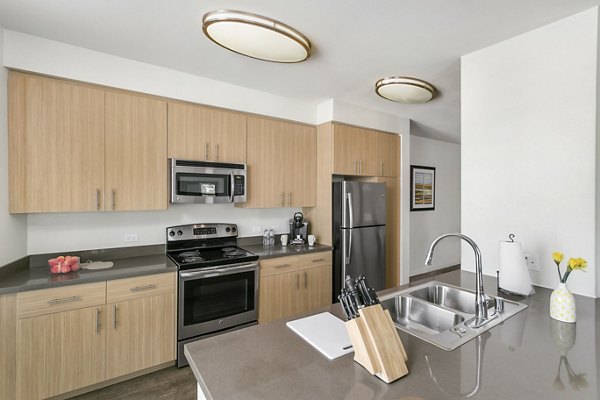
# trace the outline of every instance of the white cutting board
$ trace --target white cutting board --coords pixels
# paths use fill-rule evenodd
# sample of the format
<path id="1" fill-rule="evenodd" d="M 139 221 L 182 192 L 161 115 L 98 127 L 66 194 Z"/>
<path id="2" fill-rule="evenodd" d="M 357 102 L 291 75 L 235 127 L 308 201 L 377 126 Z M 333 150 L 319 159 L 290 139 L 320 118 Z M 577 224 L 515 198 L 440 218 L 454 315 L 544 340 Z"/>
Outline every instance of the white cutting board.
<path id="1" fill-rule="evenodd" d="M 296 320 L 287 322 L 287 326 L 329 359 L 332 360 L 349 353 L 354 352 L 343 321 L 328 312 L 322 313 Z"/>

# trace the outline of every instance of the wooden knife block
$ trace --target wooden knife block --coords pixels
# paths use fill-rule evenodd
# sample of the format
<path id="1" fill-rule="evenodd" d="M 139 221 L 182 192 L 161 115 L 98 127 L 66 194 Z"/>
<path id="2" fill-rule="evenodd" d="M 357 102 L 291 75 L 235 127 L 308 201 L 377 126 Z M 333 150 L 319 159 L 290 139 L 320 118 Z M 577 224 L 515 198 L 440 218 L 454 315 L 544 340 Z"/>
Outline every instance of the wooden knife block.
<path id="1" fill-rule="evenodd" d="M 390 383 L 409 373 L 406 365 L 407 355 L 388 311 L 383 309 L 379 303 L 359 310 L 360 317 L 347 321 L 346 326 L 355 353 L 354 360 L 360 364 L 371 373 L 385 382 Z"/>

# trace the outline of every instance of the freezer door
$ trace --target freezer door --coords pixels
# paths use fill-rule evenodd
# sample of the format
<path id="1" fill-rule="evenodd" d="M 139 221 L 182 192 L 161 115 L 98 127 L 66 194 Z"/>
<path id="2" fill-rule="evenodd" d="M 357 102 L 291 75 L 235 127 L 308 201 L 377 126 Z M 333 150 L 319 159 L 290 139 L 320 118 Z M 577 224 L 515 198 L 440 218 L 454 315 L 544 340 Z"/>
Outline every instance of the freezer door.
<path id="1" fill-rule="evenodd" d="M 385 240 L 386 226 L 375 226 L 373 227 L 367 227 L 342 230 L 341 274 L 336 278 L 337 284 L 333 286 L 342 288 L 342 283 L 346 275 L 350 275 L 354 279 L 361 275 L 365 276 L 370 284 L 377 291 L 381 290 L 385 288 L 385 267 L 386 261 Z"/>
<path id="2" fill-rule="evenodd" d="M 342 184 L 342 199 L 342 215 L 341 228 L 348 228 L 379 225 L 386 225 L 386 193 L 385 184 L 381 183 L 369 183 L 345 181 Z"/>

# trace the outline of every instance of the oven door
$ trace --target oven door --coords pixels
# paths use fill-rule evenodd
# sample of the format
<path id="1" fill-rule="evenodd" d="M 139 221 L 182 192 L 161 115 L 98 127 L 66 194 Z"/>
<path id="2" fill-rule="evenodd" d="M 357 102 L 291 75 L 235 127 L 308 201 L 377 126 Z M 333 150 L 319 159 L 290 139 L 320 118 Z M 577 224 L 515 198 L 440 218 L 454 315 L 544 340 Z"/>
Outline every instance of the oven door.
<path id="1" fill-rule="evenodd" d="M 171 159 L 170 184 L 170 202 L 175 203 L 237 203 L 246 201 L 246 175 L 245 164 L 233 164 L 187 161 Z"/>
<path id="2" fill-rule="evenodd" d="M 208 333 L 227 329 L 235 326 L 258 320 L 258 265 L 255 261 L 250 263 L 242 263 L 207 269 L 180 271 L 179 278 L 178 339 L 180 340 Z"/>

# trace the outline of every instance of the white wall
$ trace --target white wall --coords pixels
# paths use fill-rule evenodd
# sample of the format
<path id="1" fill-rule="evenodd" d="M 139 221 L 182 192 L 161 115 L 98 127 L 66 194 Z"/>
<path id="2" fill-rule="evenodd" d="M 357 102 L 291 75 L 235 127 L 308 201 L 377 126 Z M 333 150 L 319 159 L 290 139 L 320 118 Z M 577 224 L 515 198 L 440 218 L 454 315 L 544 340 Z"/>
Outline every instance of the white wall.
<path id="1" fill-rule="evenodd" d="M 4 46 L 4 37 L 2 28 L 0 26 L 0 265 L 2 265 L 26 255 L 26 216 L 22 215 L 16 216 L 8 213 L 8 138 L 7 115 L 7 70 L 1 66 Z"/>
<path id="2" fill-rule="evenodd" d="M 424 262 L 429 246 L 433 239 L 442 234 L 452 232 L 460 232 L 460 172 L 460 145 L 416 136 L 411 136 L 410 163 L 414 165 L 436 167 L 435 210 L 429 211 L 410 211 L 410 244 L 411 248 L 410 263 L 410 275 L 412 276 L 429 272 L 433 270 L 456 265 L 460 263 L 461 244 L 455 239 L 447 239 L 441 242 L 436 248 L 434 259 L 431 267 L 425 267 Z"/>
<path id="3" fill-rule="evenodd" d="M 27 232 L 28 254 L 71 251 L 85 249 L 119 247 L 152 244 L 164 244 L 166 235 L 165 227 L 182 224 L 222 222 L 238 224 L 240 237 L 254 236 L 262 234 L 261 230 L 273 226 L 281 232 L 289 232 L 288 221 L 298 209 L 285 208 L 277 209 L 249 209 L 237 208 L 232 204 L 201 205 L 197 204 L 177 204 L 170 207 L 167 211 L 80 213 L 64 213 L 30 214 L 28 218 Z M 127 243 L 123 240 L 127 234 L 138 234 L 139 242 Z M 253 232 L 253 228 L 258 228 L 258 232 Z"/>
<path id="4" fill-rule="evenodd" d="M 594 8 L 468 55 L 462 58 L 462 231 L 471 236 L 481 246 L 485 274 L 494 275 L 498 265 L 498 242 L 506 239 L 509 233 L 514 233 L 526 251 L 536 254 L 542 272 L 532 273 L 533 283 L 553 289 L 559 280 L 550 253 L 560 250 L 568 257 L 582 257 L 590 262 L 587 273 L 575 272 L 569 279 L 569 288 L 576 293 L 595 296 L 596 258 L 595 254 L 596 166 L 597 35 L 598 10 Z M 473 270 L 473 252 L 463 245 L 462 264 L 464 269 Z"/>

